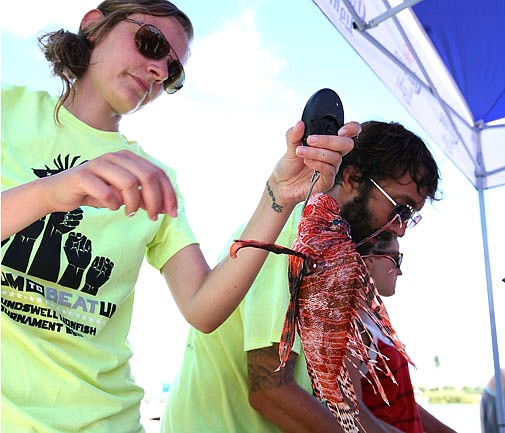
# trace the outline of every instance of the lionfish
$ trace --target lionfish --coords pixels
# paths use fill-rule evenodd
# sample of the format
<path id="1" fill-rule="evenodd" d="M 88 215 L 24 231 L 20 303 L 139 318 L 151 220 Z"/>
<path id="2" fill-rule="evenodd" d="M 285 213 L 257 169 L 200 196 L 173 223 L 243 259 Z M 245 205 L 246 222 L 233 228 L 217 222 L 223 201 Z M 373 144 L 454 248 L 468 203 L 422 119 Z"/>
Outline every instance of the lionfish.
<path id="1" fill-rule="evenodd" d="M 279 245 L 252 240 L 237 240 L 231 246 L 230 255 L 235 258 L 239 249 L 246 247 L 256 247 L 276 253 L 290 255 L 288 272 L 290 300 L 286 315 L 279 348 L 280 368 L 284 366 L 291 351 L 295 336 L 295 326 L 300 337 L 314 394 L 324 402 L 346 432 L 358 432 L 363 429 L 356 416 L 359 412 L 356 396 L 345 360 L 354 364 L 361 361 L 366 364 L 376 388 L 386 403 L 387 398 L 375 370 L 382 369 L 395 382 L 393 376 L 367 330 L 359 313 L 364 312 L 405 358 L 412 363 L 391 325 L 388 314 L 364 263 L 351 238 L 349 223 L 340 216 L 340 208 L 333 197 L 319 192 L 307 200 L 298 228 L 297 236 L 291 249 Z M 377 356 L 370 356 L 373 351 Z"/>

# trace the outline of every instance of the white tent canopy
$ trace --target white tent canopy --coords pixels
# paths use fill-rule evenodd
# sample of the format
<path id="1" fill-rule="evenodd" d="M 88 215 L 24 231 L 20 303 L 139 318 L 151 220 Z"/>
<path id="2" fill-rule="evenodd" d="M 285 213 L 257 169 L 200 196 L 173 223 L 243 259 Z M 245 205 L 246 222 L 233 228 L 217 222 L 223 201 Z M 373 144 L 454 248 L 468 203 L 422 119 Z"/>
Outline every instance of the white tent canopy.
<path id="1" fill-rule="evenodd" d="M 312 0 L 323 13 L 424 129 L 478 190 L 480 208 L 493 355 L 498 398 L 497 408 L 500 433 L 505 433 L 504 406 L 494 311 L 493 291 L 490 266 L 484 196 L 485 189 L 505 185 L 505 57 L 502 53 L 505 49 L 505 1 L 501 0 L 423 0 L 390 1 L 386 0 Z"/>
<path id="2" fill-rule="evenodd" d="M 500 83 L 492 91 L 495 95 L 488 97 L 490 106 L 480 110 L 469 105 L 469 100 L 446 65 L 438 50 L 426 33 L 416 13 L 409 7 L 421 0 L 408 0 L 395 7 L 382 0 L 355 1 L 345 0 L 313 0 L 319 8 L 433 139 L 446 153 L 477 188 L 481 181 L 483 189 L 505 184 L 505 68 L 494 65 L 497 60 L 504 63 L 499 54 L 505 47 L 496 39 L 478 40 L 476 47 L 461 41 L 472 63 L 479 64 L 483 56 L 488 66 L 488 73 L 473 77 L 472 72 L 464 72 L 463 80 L 476 80 L 478 88 L 473 91 L 484 93 L 484 86 Z M 453 21 L 460 21 L 460 25 L 465 26 L 461 11 L 466 9 L 470 18 L 477 17 L 489 2 L 496 5 L 488 8 L 495 18 L 500 15 L 499 8 L 503 9 L 501 16 L 505 20 L 505 4 L 502 0 L 478 2 L 467 0 L 436 2 L 432 0 L 426 0 L 417 6 L 431 3 L 438 17 L 446 15 L 442 24 L 446 27 Z M 459 11 L 457 15 L 444 14 L 443 3 L 448 3 Z M 473 23 L 485 29 L 489 27 L 489 21 Z M 478 38 L 472 34 L 474 28 L 470 26 L 465 29 L 467 35 Z M 497 29 L 503 36 L 503 20 Z M 459 56 L 461 52 L 455 51 L 452 56 Z M 357 4 L 356 10 L 351 4 Z"/>

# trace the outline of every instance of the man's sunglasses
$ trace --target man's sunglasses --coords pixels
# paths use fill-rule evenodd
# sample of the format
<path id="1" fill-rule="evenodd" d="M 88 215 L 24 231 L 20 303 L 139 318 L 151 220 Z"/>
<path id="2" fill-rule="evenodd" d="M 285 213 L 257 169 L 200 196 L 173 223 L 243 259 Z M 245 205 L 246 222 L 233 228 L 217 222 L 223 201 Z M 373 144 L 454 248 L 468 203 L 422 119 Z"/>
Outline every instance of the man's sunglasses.
<path id="1" fill-rule="evenodd" d="M 166 93 L 173 94 L 182 88 L 185 80 L 185 75 L 183 67 L 176 53 L 172 48 L 162 32 L 156 27 L 150 24 L 146 24 L 130 18 L 124 18 L 125 21 L 139 25 L 140 27 L 135 34 L 135 41 L 138 51 L 146 58 L 158 60 L 168 55 L 172 51 L 176 59 L 168 59 L 167 64 L 168 77 L 163 83 L 163 87 Z"/>
<path id="2" fill-rule="evenodd" d="M 393 204 L 394 208 L 390 215 L 391 218 L 398 216 L 402 223 L 407 223 L 407 227 L 409 228 L 413 227 L 418 224 L 422 217 L 418 211 L 408 204 L 398 204 L 377 182 L 372 179 L 370 179 L 373 185 L 378 188 L 381 193 Z"/>
<path id="3" fill-rule="evenodd" d="M 398 252 L 400 253 L 393 254 L 395 253 L 377 251 L 375 253 L 367 255 L 363 255 L 362 258 L 377 257 L 382 257 L 388 259 L 393 262 L 393 263 L 397 269 L 400 269 L 403 259 L 403 253 Z"/>

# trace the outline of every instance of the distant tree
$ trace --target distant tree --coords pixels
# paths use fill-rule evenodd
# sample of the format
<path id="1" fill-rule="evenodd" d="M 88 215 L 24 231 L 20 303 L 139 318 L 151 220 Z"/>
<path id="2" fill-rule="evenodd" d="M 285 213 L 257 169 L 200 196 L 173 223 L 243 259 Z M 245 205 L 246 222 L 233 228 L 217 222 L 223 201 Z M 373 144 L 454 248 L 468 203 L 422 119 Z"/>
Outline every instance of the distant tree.
<path id="1" fill-rule="evenodd" d="M 440 360 L 438 356 L 439 355 L 435 355 L 434 359 L 433 360 L 436 368 L 439 368 L 441 364 Z"/>
<path id="2" fill-rule="evenodd" d="M 438 355 L 435 355 L 433 359 L 434 364 L 435 368 L 435 380 L 437 384 L 437 388 L 440 389 L 442 385 L 440 370 L 441 363 L 440 359 Z"/>

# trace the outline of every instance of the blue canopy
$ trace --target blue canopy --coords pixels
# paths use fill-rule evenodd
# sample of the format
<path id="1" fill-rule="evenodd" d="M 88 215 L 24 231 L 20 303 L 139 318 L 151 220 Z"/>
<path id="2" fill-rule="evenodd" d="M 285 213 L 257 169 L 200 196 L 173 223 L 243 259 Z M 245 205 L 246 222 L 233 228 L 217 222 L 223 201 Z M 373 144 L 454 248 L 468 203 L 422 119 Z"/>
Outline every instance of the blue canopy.
<path id="1" fill-rule="evenodd" d="M 414 12 L 456 83 L 468 105 L 476 123 L 480 121 L 485 124 L 505 118 L 505 63 L 503 54 L 505 50 L 505 1 L 497 1 L 443 0 L 445 1 L 422 1 L 413 7 Z"/>

